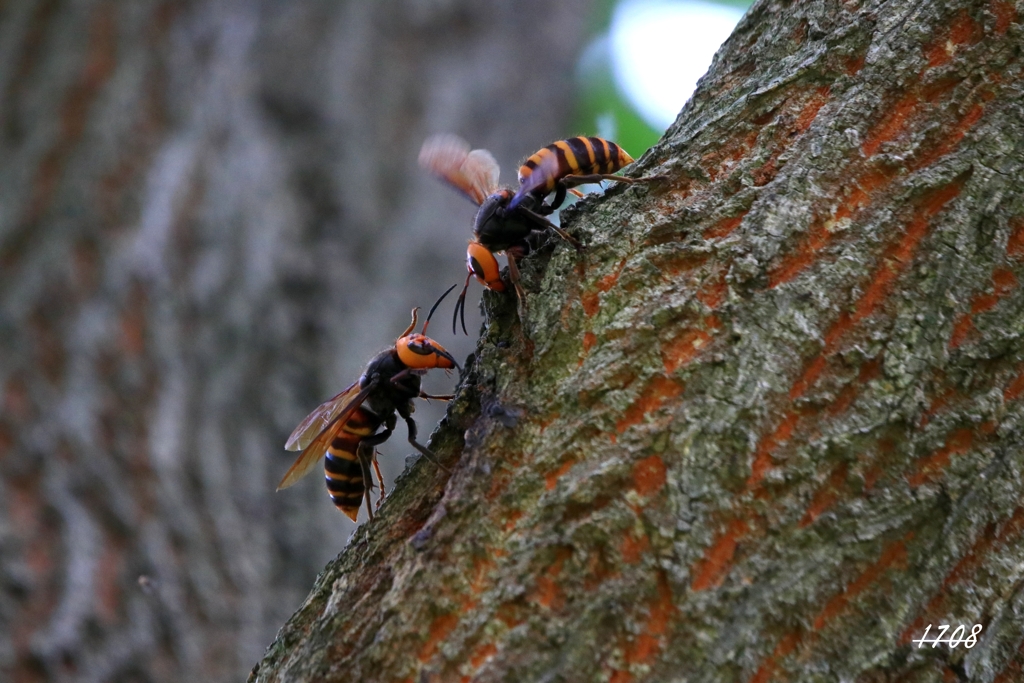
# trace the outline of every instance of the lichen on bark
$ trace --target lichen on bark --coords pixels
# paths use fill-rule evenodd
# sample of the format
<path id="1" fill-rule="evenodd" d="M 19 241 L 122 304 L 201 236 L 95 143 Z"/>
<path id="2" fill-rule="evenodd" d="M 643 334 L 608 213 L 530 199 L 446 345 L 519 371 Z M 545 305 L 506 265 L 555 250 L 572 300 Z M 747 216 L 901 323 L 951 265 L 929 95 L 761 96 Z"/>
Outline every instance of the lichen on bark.
<path id="1" fill-rule="evenodd" d="M 563 224 L 587 245 L 583 255 L 554 242 L 522 264 L 529 312 L 521 326 L 509 297 L 486 295 L 488 321 L 453 405 L 431 442 L 453 475 L 421 462 L 408 472 L 378 516 L 322 574 L 305 605 L 285 627 L 252 678 L 256 680 L 663 681 L 1012 680 L 1022 669 L 1024 586 L 1024 431 L 1024 295 L 1018 283 L 1024 275 L 1024 106 L 1019 8 L 995 2 L 759 2 L 749 11 L 664 139 L 637 162 L 631 173 L 668 175 L 661 185 L 612 189 L 563 212 Z M 912 643 L 931 624 L 984 625 L 976 647 L 919 648 Z"/>

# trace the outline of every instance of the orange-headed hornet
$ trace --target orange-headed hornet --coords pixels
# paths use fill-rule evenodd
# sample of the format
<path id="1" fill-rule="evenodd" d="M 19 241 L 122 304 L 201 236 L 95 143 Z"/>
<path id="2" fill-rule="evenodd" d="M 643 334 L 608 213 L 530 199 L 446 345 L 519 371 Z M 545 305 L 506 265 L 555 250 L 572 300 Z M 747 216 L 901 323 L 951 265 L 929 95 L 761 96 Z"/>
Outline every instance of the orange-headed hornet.
<path id="1" fill-rule="evenodd" d="M 437 459 L 428 448 L 416 441 L 417 427 L 411 416 L 414 398 L 450 399 L 450 396 L 432 396 L 420 391 L 421 377 L 431 368 L 451 369 L 459 367 L 453 357 L 439 344 L 425 335 L 431 317 L 440 303 L 458 284 L 449 288 L 432 307 L 420 333 L 413 332 L 417 324 L 418 308 L 412 310 L 412 322 L 392 347 L 379 352 L 367 366 L 360 379 L 318 407 L 298 425 L 284 445 L 287 450 L 303 450 L 281 481 L 278 490 L 289 487 L 310 472 L 323 455 L 328 493 L 336 506 L 355 522 L 364 498 L 371 520 L 370 491 L 373 485 L 370 473 L 371 465 L 381 486 L 380 502 L 384 497 L 383 483 L 377 463 L 375 447 L 390 438 L 396 424 L 395 411 L 406 421 L 410 445 L 436 463 Z M 383 424 L 383 431 L 376 433 Z"/>
<path id="2" fill-rule="evenodd" d="M 466 333 L 464 318 L 466 292 L 471 277 L 475 276 L 485 287 L 499 292 L 506 290 L 494 252 L 505 252 L 508 258 L 510 278 L 521 305 L 525 305 L 524 294 L 519 283 L 519 272 L 516 260 L 528 254 L 532 247 L 529 238 L 544 230 L 551 230 L 579 250 L 579 242 L 545 218 L 562 205 L 568 191 L 580 196 L 573 186 L 607 180 L 630 183 L 651 180 L 626 178 L 612 174 L 634 160 L 615 143 L 596 137 L 577 137 L 556 141 L 529 157 L 519 169 L 519 189 L 498 187 L 499 166 L 489 151 L 480 149 L 471 151 L 468 143 L 455 135 L 441 134 L 430 138 L 423 144 L 419 158 L 421 166 L 453 186 L 479 205 L 473 228 L 474 235 L 467 250 L 467 280 L 457 302 L 453 322 L 453 334 L 461 313 L 462 327 Z M 553 191 L 555 196 L 549 205 L 543 201 Z"/>

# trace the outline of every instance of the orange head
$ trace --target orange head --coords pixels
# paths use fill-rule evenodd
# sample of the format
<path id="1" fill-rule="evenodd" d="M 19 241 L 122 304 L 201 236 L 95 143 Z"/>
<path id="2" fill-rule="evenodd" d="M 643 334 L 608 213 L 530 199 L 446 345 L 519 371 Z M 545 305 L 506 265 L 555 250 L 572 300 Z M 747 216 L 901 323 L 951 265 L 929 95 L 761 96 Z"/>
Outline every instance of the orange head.
<path id="1" fill-rule="evenodd" d="M 467 250 L 467 269 L 470 274 L 474 275 L 481 284 L 493 291 L 501 292 L 505 290 L 505 286 L 501 279 L 499 264 L 493 253 L 477 241 L 473 240 L 469 244 Z"/>
<path id="2" fill-rule="evenodd" d="M 413 332 L 417 324 L 418 308 L 412 309 L 412 322 L 396 342 L 396 351 L 401 362 L 411 369 L 431 369 L 435 368 L 450 369 L 459 367 L 454 358 L 438 343 L 425 335 L 431 317 L 439 304 L 449 292 L 458 285 L 453 285 L 435 303 L 431 309 L 420 333 Z"/>

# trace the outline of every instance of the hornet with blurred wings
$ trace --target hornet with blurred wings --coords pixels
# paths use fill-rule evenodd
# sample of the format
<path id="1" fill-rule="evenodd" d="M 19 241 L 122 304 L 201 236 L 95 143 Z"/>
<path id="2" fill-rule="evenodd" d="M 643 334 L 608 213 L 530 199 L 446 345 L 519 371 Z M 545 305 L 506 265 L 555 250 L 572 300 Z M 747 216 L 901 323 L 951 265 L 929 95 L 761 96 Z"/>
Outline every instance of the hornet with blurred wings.
<path id="1" fill-rule="evenodd" d="M 453 317 L 453 333 L 461 313 L 462 329 L 466 333 L 464 317 L 466 293 L 471 276 L 493 291 L 505 291 L 495 253 L 504 251 L 508 258 L 510 280 L 516 291 L 520 306 L 525 306 L 524 294 L 520 285 L 517 260 L 529 253 L 532 247 L 529 239 L 548 229 L 580 250 L 580 243 L 546 218 L 562 204 L 568 191 L 581 196 L 574 186 L 608 180 L 629 183 L 647 181 L 655 178 L 632 179 L 612 174 L 634 160 L 615 143 L 596 137 L 577 137 L 556 141 L 529 157 L 519 168 L 519 190 L 498 187 L 499 165 L 489 151 L 481 149 L 472 150 L 467 142 L 455 135 L 441 134 L 430 138 L 423 144 L 419 157 L 420 165 L 464 194 L 480 207 L 475 218 L 472 238 L 467 251 L 467 277 Z M 550 204 L 543 201 L 553 191 L 555 195 Z"/>

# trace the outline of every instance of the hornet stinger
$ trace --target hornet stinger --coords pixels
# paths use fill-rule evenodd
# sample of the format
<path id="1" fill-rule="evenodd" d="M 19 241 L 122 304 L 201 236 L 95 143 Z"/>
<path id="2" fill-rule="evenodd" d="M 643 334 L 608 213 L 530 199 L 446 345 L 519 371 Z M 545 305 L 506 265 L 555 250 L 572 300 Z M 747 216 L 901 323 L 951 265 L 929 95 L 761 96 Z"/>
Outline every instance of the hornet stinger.
<path id="1" fill-rule="evenodd" d="M 421 377 L 431 368 L 451 369 L 459 367 L 453 357 L 439 344 L 425 335 L 431 317 L 438 305 L 458 284 L 449 288 L 432 307 L 420 333 L 415 333 L 418 309 L 412 310 L 412 322 L 392 347 L 381 351 L 370 361 L 359 380 L 318 407 L 298 425 L 285 444 L 286 450 L 303 450 L 279 484 L 278 490 L 289 487 L 314 469 L 321 457 L 325 457 L 324 467 L 328 492 L 336 507 L 355 522 L 364 499 L 371 521 L 374 513 L 370 503 L 370 490 L 373 486 L 370 470 L 374 470 L 381 487 L 378 508 L 384 497 L 384 485 L 376 459 L 376 446 L 390 438 L 396 424 L 396 412 L 406 421 L 409 443 L 421 453 L 440 466 L 434 454 L 417 440 L 417 427 L 411 416 L 414 398 L 448 400 L 453 396 L 432 396 L 421 391 Z"/>
<path id="2" fill-rule="evenodd" d="M 509 277 L 516 292 L 521 309 L 525 309 L 525 298 L 521 287 L 517 260 L 528 254 L 533 247 L 530 240 L 549 229 L 579 250 L 580 243 L 546 218 L 561 206 L 568 192 L 582 196 L 573 186 L 607 180 L 627 183 L 648 182 L 661 176 L 636 179 L 611 175 L 634 160 L 614 142 L 595 137 L 576 137 L 554 142 L 529 157 L 518 170 L 519 186 L 517 190 L 499 187 L 499 166 L 491 153 L 484 149 L 471 150 L 469 143 L 455 135 L 439 134 L 425 140 L 419 156 L 420 165 L 461 192 L 479 206 L 467 252 L 467 277 L 453 316 L 453 334 L 460 317 L 465 334 L 465 298 L 470 278 L 475 276 L 482 285 L 494 291 L 506 291 L 494 253 L 504 252 L 508 258 Z M 555 195 L 550 204 L 543 201 L 553 191 Z"/>

